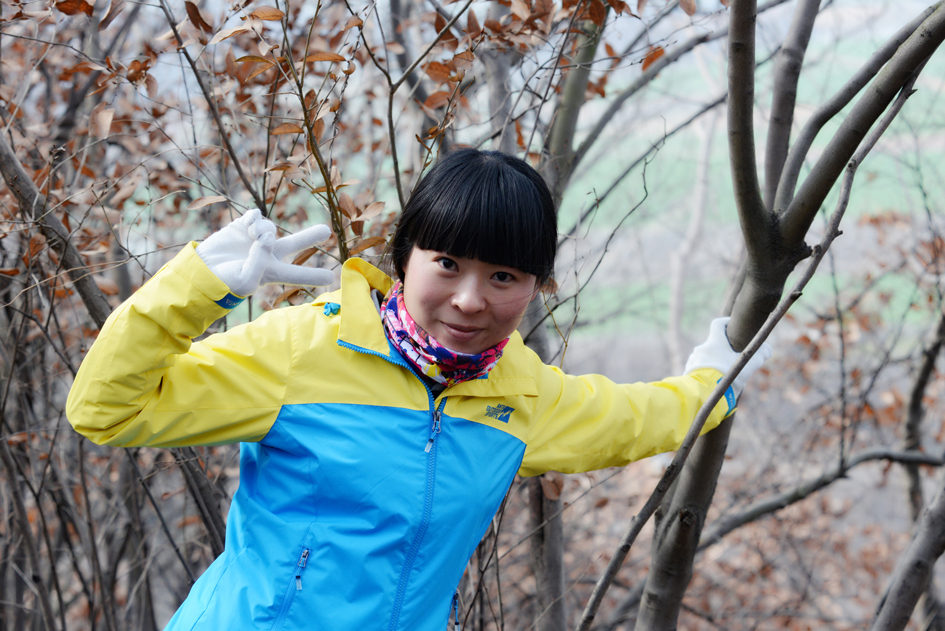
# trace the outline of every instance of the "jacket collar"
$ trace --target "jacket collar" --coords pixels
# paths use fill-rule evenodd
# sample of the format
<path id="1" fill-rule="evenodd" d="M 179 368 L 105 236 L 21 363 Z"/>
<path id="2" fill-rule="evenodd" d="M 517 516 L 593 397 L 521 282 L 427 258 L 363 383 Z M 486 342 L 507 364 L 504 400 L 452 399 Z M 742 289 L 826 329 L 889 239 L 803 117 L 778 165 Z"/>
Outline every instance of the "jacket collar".
<path id="1" fill-rule="evenodd" d="M 371 296 L 371 290 L 376 289 L 386 295 L 393 283 L 388 276 L 361 258 L 349 258 L 342 267 L 341 298 L 341 318 L 338 341 L 389 357 L 390 350 L 383 326 Z"/>
<path id="2" fill-rule="evenodd" d="M 393 283 L 391 278 L 365 260 L 358 258 L 349 258 L 343 265 L 341 274 L 339 344 L 382 356 L 400 364 L 405 364 L 403 360 L 390 346 L 371 296 L 371 290 L 376 289 L 386 295 Z M 520 335 L 516 330 L 505 348 L 502 357 L 487 378 L 466 381 L 444 391 L 447 396 L 457 395 L 482 397 L 524 395 L 537 396 L 535 380 L 531 372 L 534 368 L 534 362 L 527 361 L 528 352 Z M 316 300 L 317 305 L 339 296 L 334 292 L 324 300 Z"/>

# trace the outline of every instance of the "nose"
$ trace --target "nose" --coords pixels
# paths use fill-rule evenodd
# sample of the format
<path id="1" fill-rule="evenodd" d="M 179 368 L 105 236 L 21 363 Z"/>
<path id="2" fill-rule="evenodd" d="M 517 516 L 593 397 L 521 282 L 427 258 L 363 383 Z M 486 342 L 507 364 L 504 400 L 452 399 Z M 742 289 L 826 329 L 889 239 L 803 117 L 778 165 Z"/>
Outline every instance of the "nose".
<path id="1" fill-rule="evenodd" d="M 471 276 L 464 279 L 460 282 L 452 296 L 451 301 L 452 306 L 467 314 L 472 314 L 477 313 L 485 309 L 487 305 L 486 299 L 477 279 Z"/>

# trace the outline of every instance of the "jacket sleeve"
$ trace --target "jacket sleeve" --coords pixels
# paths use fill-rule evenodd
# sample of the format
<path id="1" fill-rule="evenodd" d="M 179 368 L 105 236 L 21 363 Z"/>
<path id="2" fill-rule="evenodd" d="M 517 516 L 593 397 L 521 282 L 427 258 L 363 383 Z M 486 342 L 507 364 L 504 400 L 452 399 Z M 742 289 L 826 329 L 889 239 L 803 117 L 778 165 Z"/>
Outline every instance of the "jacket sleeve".
<path id="1" fill-rule="evenodd" d="M 120 446 L 161 446 L 208 445 L 261 440 L 273 425 L 285 394 L 292 354 L 291 325 L 287 318 L 274 317 L 280 310 L 269 312 L 254 322 L 197 342 L 192 341 L 228 311 L 214 302 L 227 295 L 228 287 L 208 270 L 196 254 L 192 242 L 109 317 L 81 365 L 68 397 L 66 415 L 75 429 L 95 443 Z"/>
<path id="2" fill-rule="evenodd" d="M 712 369 L 701 369 L 681 377 L 675 377 L 652 383 L 619 384 L 599 375 L 570 376 L 554 367 L 542 366 L 538 371 L 538 403 L 528 431 L 527 445 L 520 471 L 521 476 L 535 476 L 550 470 L 573 473 L 617 466 L 678 448 L 702 405 L 709 397 L 722 374 Z M 732 412 L 724 397 L 715 407 L 704 426 L 702 434 L 712 429 Z"/>

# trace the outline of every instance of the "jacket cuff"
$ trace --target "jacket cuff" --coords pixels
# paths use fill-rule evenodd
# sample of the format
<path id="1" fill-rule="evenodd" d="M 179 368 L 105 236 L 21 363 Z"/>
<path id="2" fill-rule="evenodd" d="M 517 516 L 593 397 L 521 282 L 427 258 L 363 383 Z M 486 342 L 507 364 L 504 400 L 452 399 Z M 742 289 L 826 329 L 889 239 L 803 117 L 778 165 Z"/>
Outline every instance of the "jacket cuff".
<path id="1" fill-rule="evenodd" d="M 705 383 L 710 384 L 716 384 L 724 378 L 724 374 L 719 370 L 712 368 L 698 368 L 686 374 L 697 377 Z M 730 386 L 725 392 L 722 400 L 717 404 L 716 409 L 724 402 L 726 411 L 722 414 L 722 419 L 727 418 L 736 412 L 737 401 L 732 386 Z"/>
<path id="2" fill-rule="evenodd" d="M 197 242 L 193 241 L 186 246 L 167 265 L 202 294 L 222 308 L 229 310 L 239 305 L 246 298 L 230 292 L 229 287 L 212 272 L 196 252 Z"/>

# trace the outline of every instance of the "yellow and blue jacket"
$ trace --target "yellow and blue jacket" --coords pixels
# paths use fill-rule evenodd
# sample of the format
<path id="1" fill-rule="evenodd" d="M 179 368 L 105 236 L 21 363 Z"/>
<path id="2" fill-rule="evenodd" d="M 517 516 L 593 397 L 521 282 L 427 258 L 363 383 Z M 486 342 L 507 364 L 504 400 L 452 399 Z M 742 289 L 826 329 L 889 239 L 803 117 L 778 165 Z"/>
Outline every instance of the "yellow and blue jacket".
<path id="1" fill-rule="evenodd" d="M 517 473 L 530 477 L 551 470 L 569 473 L 614 466 L 677 448 L 721 374 L 708 369 L 650 384 L 619 385 L 599 375 L 570 376 L 541 362 L 514 333 L 498 364 L 486 378 L 460 383 L 435 396 L 388 343 L 370 289 L 387 292 L 391 279 L 361 259 L 351 259 L 343 266 L 341 289 L 318 298 L 314 303 L 270 311 L 251 323 L 193 342 L 227 310 L 217 304 L 229 290 L 200 260 L 191 244 L 112 314 L 82 364 L 68 399 L 67 415 L 75 429 L 98 444 L 122 446 L 210 445 L 241 442 L 240 481 L 228 514 L 225 551 L 199 579 L 166 629 L 320 629 L 440 631 L 448 618 L 452 595 L 466 564 Z M 704 431 L 716 426 L 730 410 L 723 399 L 709 418 Z"/>

